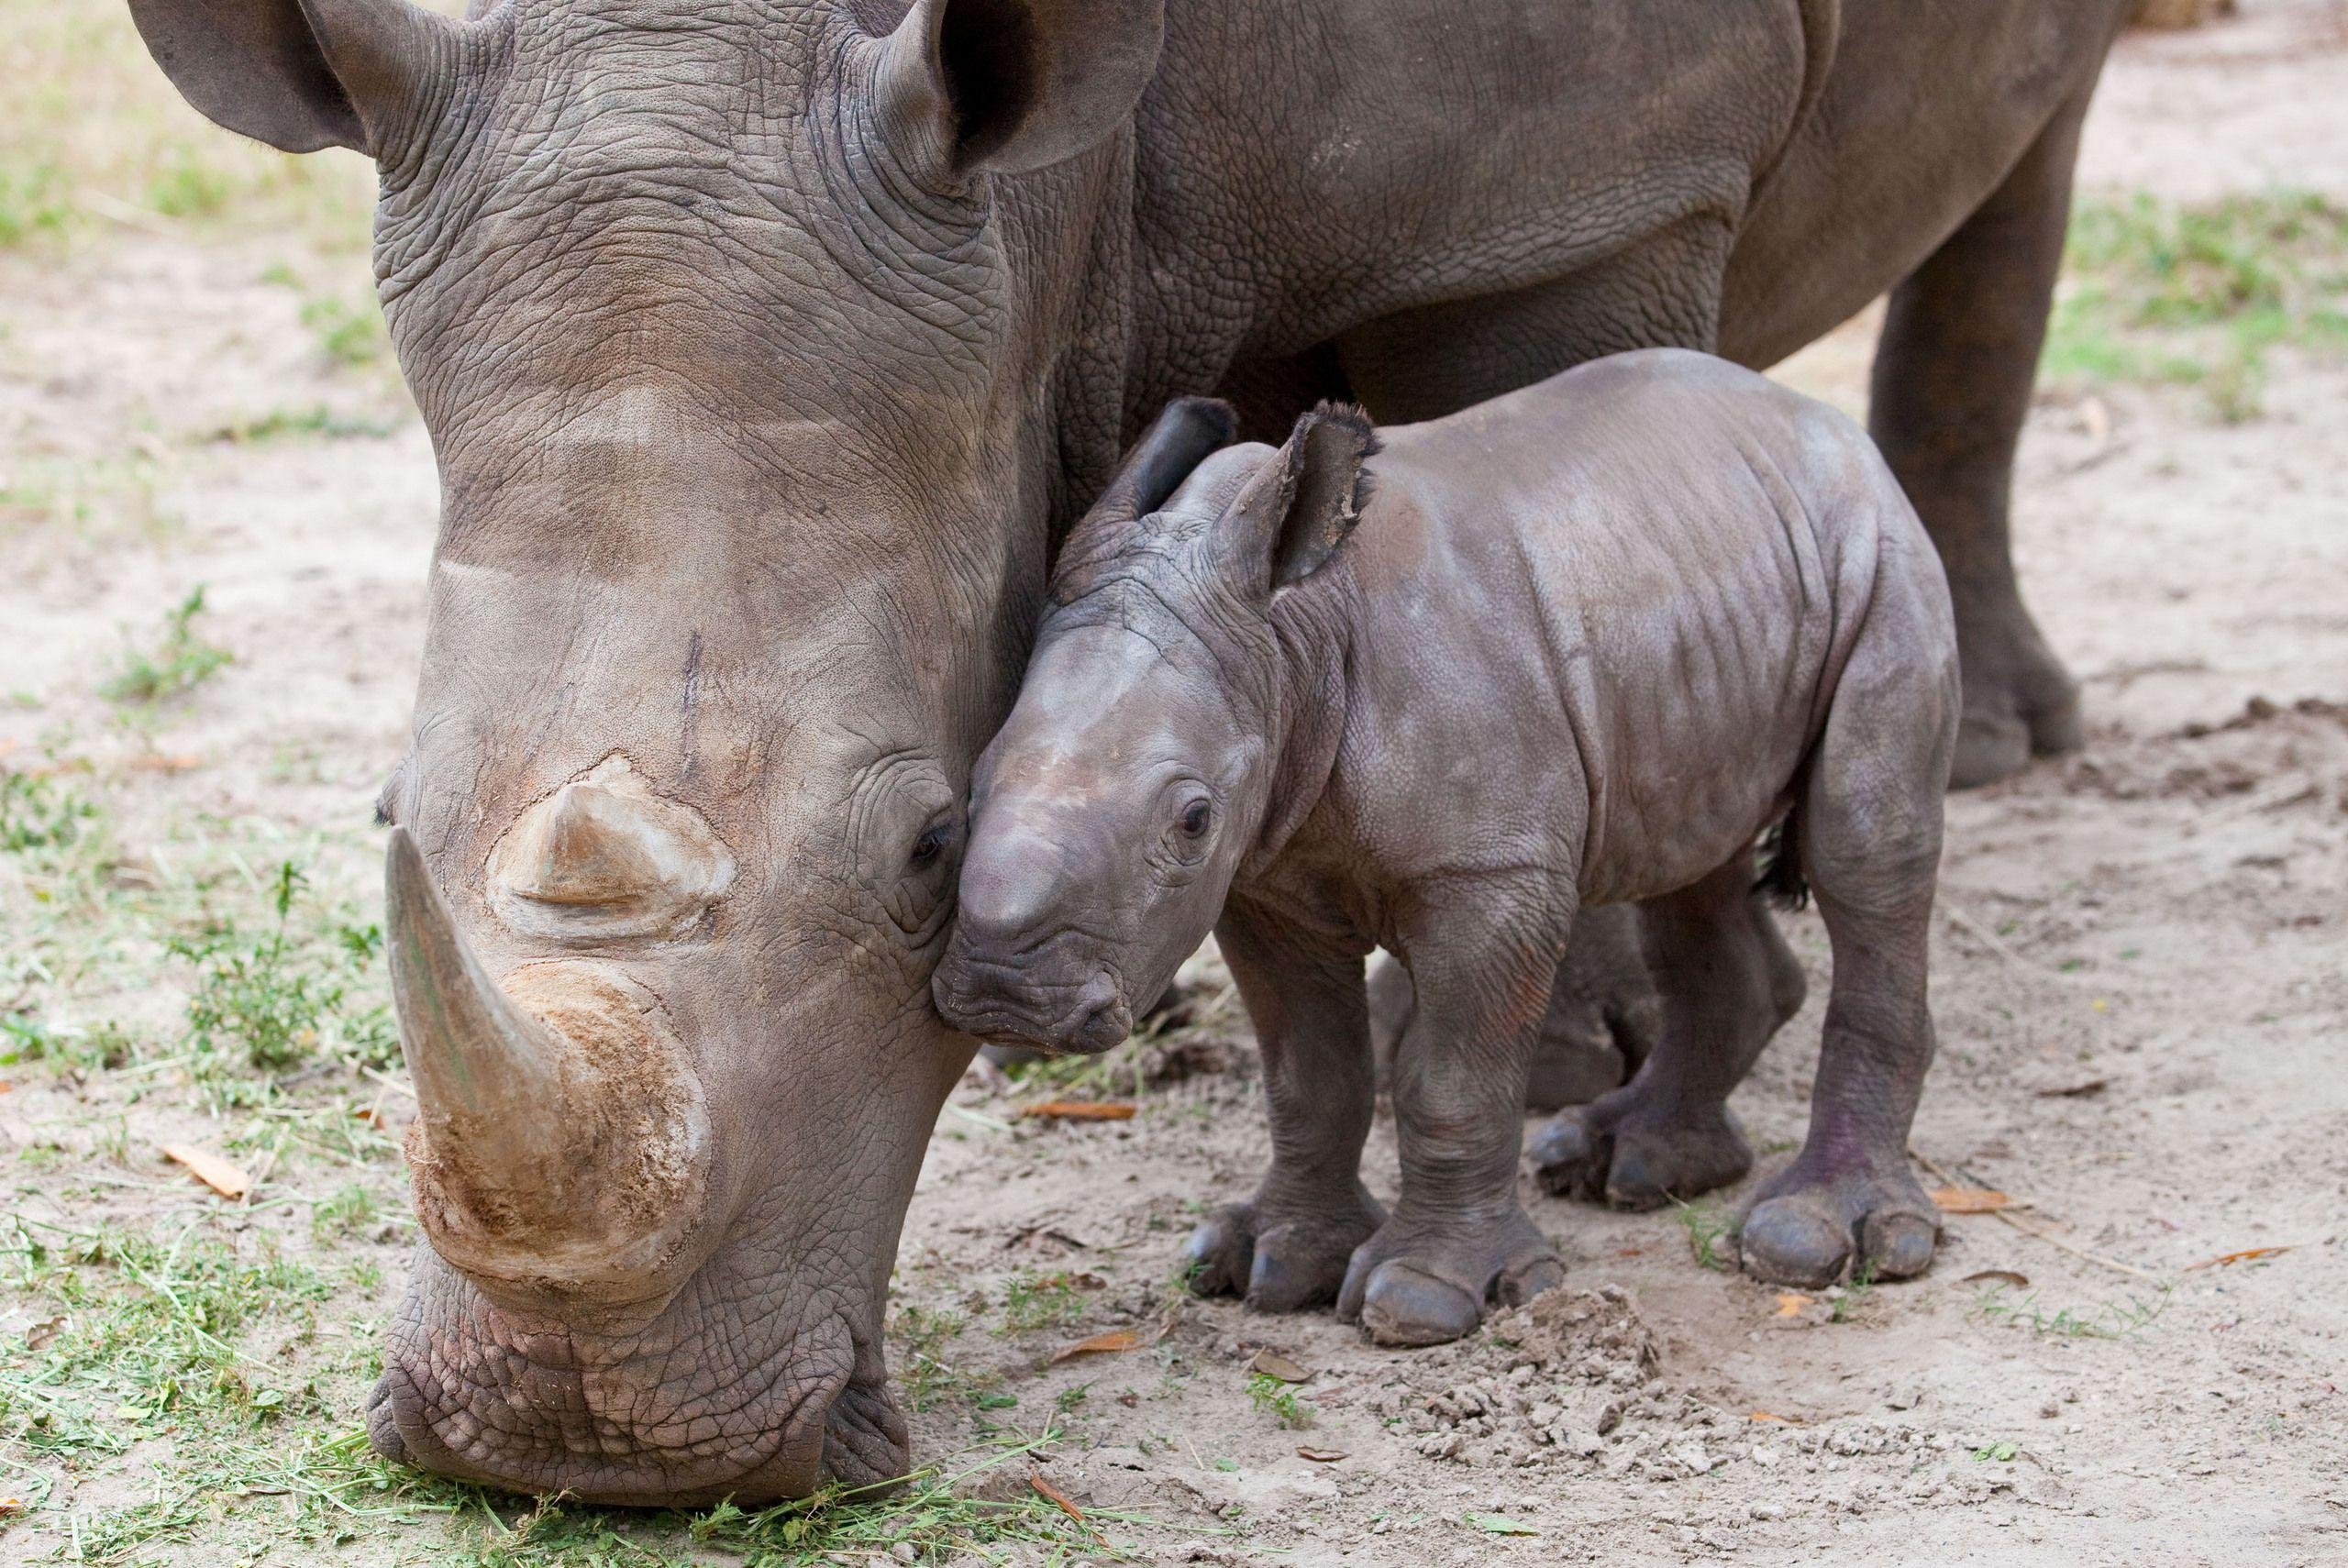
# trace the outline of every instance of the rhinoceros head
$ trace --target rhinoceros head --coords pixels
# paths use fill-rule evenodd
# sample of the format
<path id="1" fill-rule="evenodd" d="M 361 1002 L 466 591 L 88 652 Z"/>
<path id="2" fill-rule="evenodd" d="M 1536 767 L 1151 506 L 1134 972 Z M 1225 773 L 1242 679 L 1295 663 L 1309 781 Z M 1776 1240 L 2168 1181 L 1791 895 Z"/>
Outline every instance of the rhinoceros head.
<path id="1" fill-rule="evenodd" d="M 927 980 L 948 923 L 969 759 L 1003 710 L 1041 588 L 1048 526 L 1113 460 L 1119 409 L 1114 329 L 1085 282 L 1163 29 L 1157 0 L 501 0 L 458 20 L 396 0 L 130 0 L 151 52 L 194 105 L 222 125 L 294 150 L 350 147 L 380 166 L 375 266 L 394 345 L 435 444 L 444 496 L 413 744 L 386 792 L 390 937 L 404 1042 L 422 1106 L 408 1147 L 426 1242 L 390 1336 L 370 1430 L 379 1449 L 460 1476 L 615 1502 L 754 1501 L 901 1473 L 906 1432 L 887 1397 L 880 1331 L 886 1279 L 930 1124 L 970 1049 L 932 1010 Z"/>

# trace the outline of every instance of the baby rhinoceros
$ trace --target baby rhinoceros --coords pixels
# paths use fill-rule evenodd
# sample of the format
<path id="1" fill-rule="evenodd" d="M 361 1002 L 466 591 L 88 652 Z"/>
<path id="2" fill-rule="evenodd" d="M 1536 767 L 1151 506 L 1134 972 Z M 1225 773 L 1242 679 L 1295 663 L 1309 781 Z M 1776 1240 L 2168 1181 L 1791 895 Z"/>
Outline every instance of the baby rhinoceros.
<path id="1" fill-rule="evenodd" d="M 1635 1206 L 1737 1180 L 1752 1158 L 1724 1101 L 1801 995 L 1801 977 L 1755 889 L 1755 839 L 1780 823 L 1767 884 L 1815 893 L 1834 960 L 1807 1143 L 1742 1220 L 1743 1265 L 1767 1279 L 1818 1286 L 1853 1268 L 1890 1279 L 1928 1266 L 1939 1224 L 1904 1153 L 1933 1041 L 1926 998 L 1927 937 L 1960 696 L 1951 601 L 1934 550 L 1884 460 L 1845 417 L 1717 359 L 1675 349 L 1612 357 L 1435 422 L 1375 433 L 1360 412 L 1326 405 L 1299 420 L 1286 446 L 1231 445 L 1232 411 L 1206 399 L 1172 403 L 1065 548 L 1016 707 L 977 766 L 957 926 L 933 990 L 947 1019 L 983 1036 L 1080 1052 L 1108 1048 L 1213 928 L 1260 1040 L 1273 1160 L 1254 1198 L 1216 1211 L 1191 1240 L 1196 1286 L 1284 1311 L 1332 1299 L 1381 1343 L 1436 1343 L 1560 1280 L 1563 1267 L 1516 1196 L 1528 1055 L 1578 910 L 1634 900 L 1665 1008 L 1661 1036 L 1632 1082 L 1543 1129 L 1534 1150 L 1549 1187 Z M 1392 1069 L 1401 1178 L 1389 1215 L 1357 1179 L 1374 1104 L 1362 959 L 1380 944 L 1408 966 L 1419 1001 Z"/>

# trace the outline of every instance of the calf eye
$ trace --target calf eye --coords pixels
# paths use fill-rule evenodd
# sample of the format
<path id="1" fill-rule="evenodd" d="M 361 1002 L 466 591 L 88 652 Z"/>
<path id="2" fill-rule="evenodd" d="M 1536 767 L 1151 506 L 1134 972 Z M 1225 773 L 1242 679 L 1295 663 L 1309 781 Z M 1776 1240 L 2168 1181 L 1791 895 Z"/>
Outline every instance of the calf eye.
<path id="1" fill-rule="evenodd" d="M 1194 838 L 1203 835 L 1209 827 L 1212 818 L 1210 802 L 1203 799 L 1191 801 L 1184 812 L 1180 823 L 1184 834 Z"/>

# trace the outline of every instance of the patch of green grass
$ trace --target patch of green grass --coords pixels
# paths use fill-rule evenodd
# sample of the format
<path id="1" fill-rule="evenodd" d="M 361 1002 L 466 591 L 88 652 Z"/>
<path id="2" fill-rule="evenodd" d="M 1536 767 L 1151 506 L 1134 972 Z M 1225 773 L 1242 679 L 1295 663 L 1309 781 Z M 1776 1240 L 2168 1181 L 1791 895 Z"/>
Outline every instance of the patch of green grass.
<path id="1" fill-rule="evenodd" d="M 1027 1332 L 1073 1324 L 1083 1312 L 1082 1289 L 1076 1275 L 1063 1272 L 1041 1275 L 1030 1270 L 1020 1270 L 1003 1286 L 1002 1333 Z"/>
<path id="2" fill-rule="evenodd" d="M 181 520 L 163 507 L 159 497 L 160 466 L 150 453 L 137 451 L 116 458 L 94 459 L 30 453 L 18 455 L 0 477 L 0 537 L 61 526 L 87 540 L 140 539 L 158 542 L 171 536 Z"/>
<path id="3" fill-rule="evenodd" d="M 307 878 L 290 859 L 276 871 L 271 902 L 276 918 L 258 933 L 242 932 L 227 920 L 196 936 L 172 938 L 168 950 L 197 966 L 197 985 L 186 1009 L 196 1077 L 216 1078 L 236 1064 L 227 1047 L 239 1047 L 243 1066 L 282 1072 L 336 1047 L 368 1066 L 388 1066 L 396 1056 L 396 1035 L 383 1007 L 353 1010 L 348 1004 L 349 979 L 373 963 L 382 946 L 380 927 L 337 923 L 323 933 L 296 932 L 291 913 Z"/>
<path id="4" fill-rule="evenodd" d="M 917 1412 L 929 1410 L 949 1397 L 967 1397 L 980 1391 L 992 1379 L 969 1373 L 945 1356 L 948 1348 L 968 1326 L 963 1314 L 951 1310 L 902 1303 L 892 1314 L 891 1328 L 900 1352 L 895 1359 L 899 1384 L 910 1407 Z"/>
<path id="5" fill-rule="evenodd" d="M 1854 1272 L 1848 1284 L 1838 1286 L 1828 1293 L 1831 1322 L 1838 1324 L 1852 1321 L 1877 1286 L 1875 1265 L 1871 1263 L 1863 1265 Z"/>
<path id="6" fill-rule="evenodd" d="M 53 1027 L 27 1015 L 0 1014 L 0 1066 L 39 1062 L 72 1067 L 114 1069 L 126 1066 L 132 1056 L 133 1041 L 127 1033 L 110 1021 L 89 1029 Z"/>
<path id="7" fill-rule="evenodd" d="M 39 237 L 54 237 L 64 233 L 74 215 L 63 171 L 53 160 L 44 158 L 18 163 L 13 158 L 0 163 L 0 248 L 16 248 Z"/>
<path id="8" fill-rule="evenodd" d="M 1301 1429 L 1311 1425 L 1314 1416 L 1311 1407 L 1301 1404 L 1293 1386 L 1263 1373 L 1250 1375 L 1246 1389 L 1251 1405 L 1258 1413 L 1271 1416 L 1286 1428 Z"/>
<path id="9" fill-rule="evenodd" d="M 372 299 L 355 304 L 337 297 L 326 296 L 308 300 L 301 306 L 300 320 L 312 335 L 321 354 L 331 363 L 348 370 L 376 364 L 388 354 L 390 344 L 380 310 Z"/>
<path id="10" fill-rule="evenodd" d="M 179 605 L 165 614 L 161 640 L 150 650 L 132 645 L 126 651 L 115 673 L 99 687 L 100 694 L 119 704 L 150 711 L 194 690 L 233 660 L 229 652 L 206 641 L 194 630 L 194 620 L 205 611 L 205 587 L 199 583 Z"/>
<path id="11" fill-rule="evenodd" d="M 314 1305 L 331 1294 L 316 1272 L 277 1257 L 262 1231 L 250 1257 L 199 1218 L 169 1235 L 108 1227 L 79 1231 L 17 1218 L 0 1245 L 0 1283 L 45 1305 L 50 1314 L 22 1333 L 0 1371 L 0 1438 L 52 1457 L 90 1450 L 120 1453 L 143 1438 L 196 1418 L 247 1426 L 272 1419 L 294 1404 L 304 1390 L 284 1386 L 276 1370 L 229 1342 L 264 1320 L 289 1326 L 299 1335 L 315 1332 Z"/>
<path id="12" fill-rule="evenodd" d="M 378 438 L 391 435 L 396 426 L 393 421 L 352 416 L 340 414 L 321 403 L 300 409 L 277 408 L 231 420 L 208 433 L 207 439 L 238 445 L 261 445 L 286 439 L 313 438 L 327 439 Z"/>
<path id="13" fill-rule="evenodd" d="M 311 1228 L 313 1236 L 323 1242 L 361 1231 L 376 1222 L 380 1211 L 374 1190 L 361 1184 L 350 1182 L 328 1197 L 311 1203 Z"/>
<path id="14" fill-rule="evenodd" d="M 2130 381 L 2198 388 L 2213 416 L 2234 423 L 2259 415 L 2269 351 L 2281 345 L 2330 355 L 2348 351 L 2348 206 L 2313 193 L 2276 191 L 2187 204 L 2166 203 L 2143 193 L 2125 199 L 2082 200 L 2074 215 L 2042 366 L 2046 380 L 2060 386 Z"/>
<path id="15" fill-rule="evenodd" d="M 1693 1257 L 1699 1265 L 1709 1270 L 1725 1272 L 1731 1268 L 1731 1261 L 1720 1244 L 1731 1236 L 1734 1227 L 1733 1218 L 1717 1203 L 1706 1200 L 1696 1203 L 1675 1202 L 1675 1217 L 1686 1232 Z"/>
<path id="16" fill-rule="evenodd" d="M 282 153 L 212 127 L 183 102 L 140 43 L 126 6 L 53 4 L 50 0 L 0 0 L 0 77 L 10 88 L 0 106 L 0 248 L 67 248 L 119 232 L 174 224 L 303 230 L 348 250 L 362 247 L 376 181 L 366 160 L 338 153 L 305 157 Z"/>
<path id="17" fill-rule="evenodd" d="M 66 849 L 80 841 L 97 821 L 98 812 L 94 802 L 53 778 L 0 768 L 0 852 L 14 854 Z"/>
<path id="18" fill-rule="evenodd" d="M 2050 1311 L 2040 1305 L 2037 1291 L 2016 1299 L 2003 1284 L 1987 1286 L 1974 1306 L 1973 1312 L 1989 1323 L 2023 1329 L 2035 1336 L 2127 1340 L 2149 1329 L 2168 1309 L 2171 1287 L 2164 1284 L 2150 1301 L 2131 1295 L 2124 1305 L 2107 1301 L 2085 1309 L 2066 1307 Z"/>

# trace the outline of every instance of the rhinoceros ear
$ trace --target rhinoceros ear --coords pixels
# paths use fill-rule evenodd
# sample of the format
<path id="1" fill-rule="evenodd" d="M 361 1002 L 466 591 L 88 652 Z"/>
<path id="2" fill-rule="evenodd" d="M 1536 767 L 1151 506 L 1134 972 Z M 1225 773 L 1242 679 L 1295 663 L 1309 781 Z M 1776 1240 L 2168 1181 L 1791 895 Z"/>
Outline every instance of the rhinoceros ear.
<path id="1" fill-rule="evenodd" d="M 1164 0 L 918 0 L 885 44 L 877 87 L 883 123 L 901 154 L 925 174 L 956 181 L 985 170 L 1013 174 L 1044 168 L 1087 151 L 1129 117 L 1156 69 L 1164 32 Z"/>
<path id="2" fill-rule="evenodd" d="M 463 24 L 423 10 L 407 0 L 128 0 L 133 18 L 153 58 L 194 107 L 222 127 L 295 153 L 336 145 L 379 156 L 385 138 L 434 71 L 442 67 Z"/>
<path id="3" fill-rule="evenodd" d="M 1354 405 L 1324 403 L 1299 419 L 1287 444 L 1247 482 L 1216 525 L 1221 558 L 1269 591 L 1302 580 L 1324 565 L 1352 532 L 1368 498 L 1371 481 L 1363 466 L 1379 449 L 1379 441 L 1368 414 Z"/>

